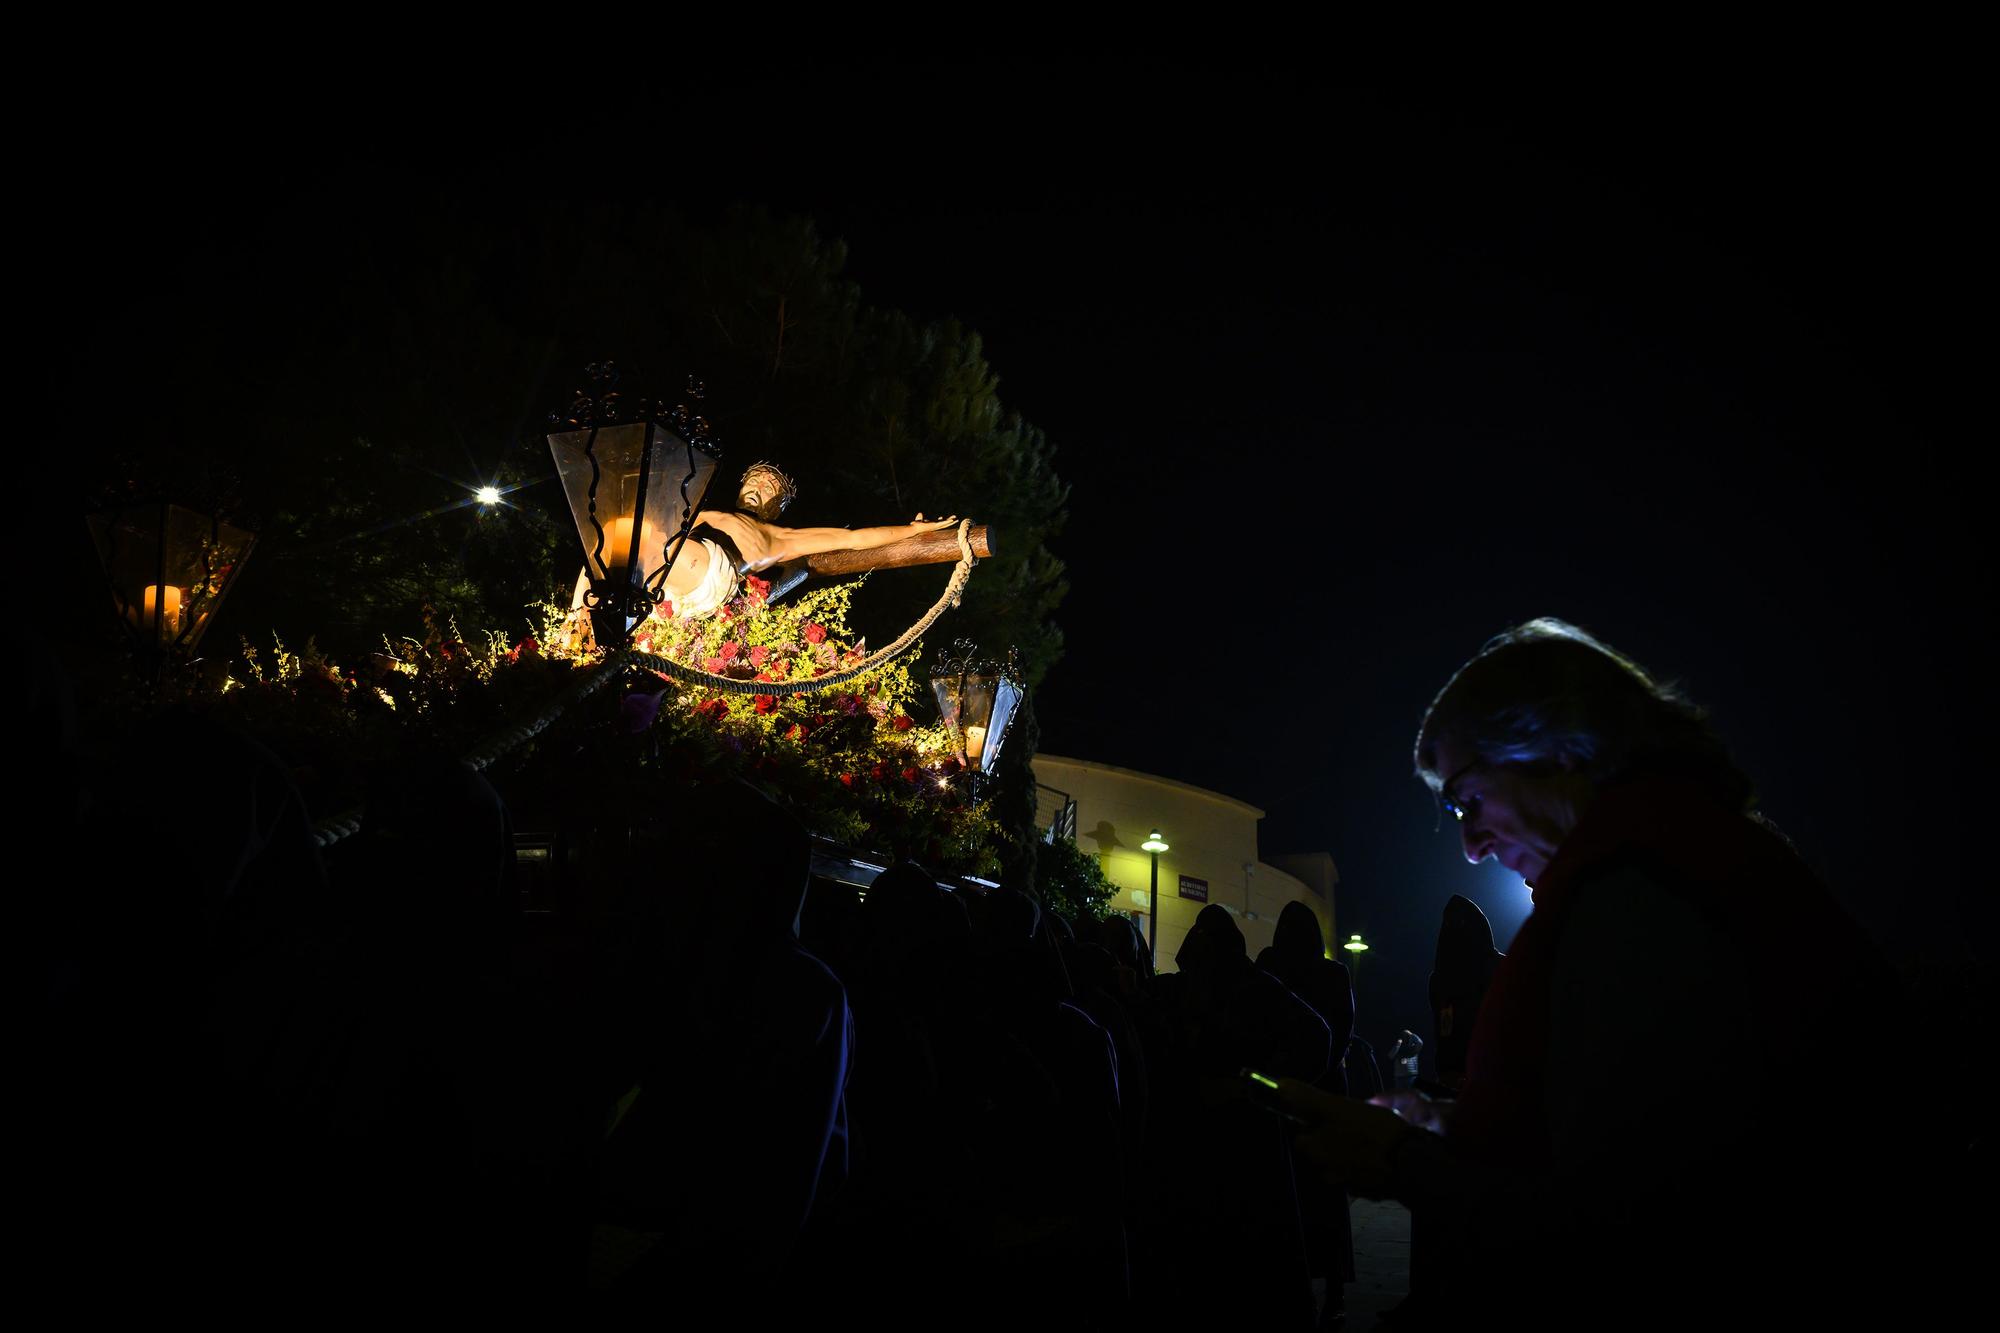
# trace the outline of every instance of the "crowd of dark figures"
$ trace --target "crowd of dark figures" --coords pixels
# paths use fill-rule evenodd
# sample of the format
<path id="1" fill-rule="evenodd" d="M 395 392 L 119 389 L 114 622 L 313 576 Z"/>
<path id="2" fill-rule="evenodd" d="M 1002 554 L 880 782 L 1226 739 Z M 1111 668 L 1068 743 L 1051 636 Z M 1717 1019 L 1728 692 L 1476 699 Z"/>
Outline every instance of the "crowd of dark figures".
<path id="1" fill-rule="evenodd" d="M 606 843 L 572 912 L 523 912 L 509 811 L 493 784 L 457 760 L 409 761 L 375 784 L 359 834 L 321 850 L 288 770 L 256 741 L 193 717 L 165 716 L 118 765 L 85 768 L 56 741 L 28 801 L 65 892 L 34 898 L 40 1010 L 28 1044 L 28 1272 L 78 1313 L 148 1309 L 280 1317 L 393 1307 L 694 1319 L 701 1327 L 855 1316 L 882 1327 L 999 1324 L 1299 1328 L 1336 1321 L 1350 1264 L 1346 1197 L 1295 1163 L 1286 1121 L 1244 1098 L 1244 1067 L 1340 1090 L 1353 1013 L 1345 969 L 1325 958 L 1317 920 L 1298 905 L 1256 961 L 1230 915 L 1211 905 L 1161 976 L 1129 919 L 1073 924 L 1017 892 L 955 893 L 909 863 L 887 869 L 864 894 L 808 890 L 810 842 L 794 818 L 740 784 L 702 786 Z"/>

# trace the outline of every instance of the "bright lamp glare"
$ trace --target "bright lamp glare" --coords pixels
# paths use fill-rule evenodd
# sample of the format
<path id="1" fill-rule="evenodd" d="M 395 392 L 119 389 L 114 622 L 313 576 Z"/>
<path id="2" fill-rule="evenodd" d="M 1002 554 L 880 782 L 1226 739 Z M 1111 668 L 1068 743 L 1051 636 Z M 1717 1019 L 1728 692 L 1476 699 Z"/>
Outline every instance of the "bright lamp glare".
<path id="1" fill-rule="evenodd" d="M 501 499 L 501 493 L 497 487 L 491 486 L 483 486 L 476 492 L 476 499 L 483 505 L 493 505 L 499 503 Z"/>

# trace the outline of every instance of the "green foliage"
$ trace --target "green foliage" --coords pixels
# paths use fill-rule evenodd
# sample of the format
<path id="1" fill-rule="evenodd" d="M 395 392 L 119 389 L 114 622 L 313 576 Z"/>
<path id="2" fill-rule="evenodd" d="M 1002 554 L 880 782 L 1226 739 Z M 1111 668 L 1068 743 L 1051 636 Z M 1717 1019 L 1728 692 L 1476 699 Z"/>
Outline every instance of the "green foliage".
<path id="1" fill-rule="evenodd" d="M 1035 845 L 1035 878 L 1037 894 L 1044 905 L 1077 922 L 1102 920 L 1117 889 L 1104 875 L 1096 858 L 1081 850 L 1068 838 L 1059 838 L 1051 842 L 1040 842 Z"/>
<path id="2" fill-rule="evenodd" d="M 742 208 L 698 224 L 662 207 L 551 204 L 504 207 L 450 184 L 333 175 L 242 234 L 141 293 L 116 325 L 120 338 L 155 351 L 105 402 L 106 415 L 147 421 L 146 434 L 98 480 L 105 486 L 164 490 L 226 507 L 262 535 L 256 556 L 223 612 L 227 630 L 318 637 L 336 654 L 367 652 L 381 632 L 412 633 L 427 618 L 523 629 L 525 609 L 566 589 L 579 559 L 574 531 L 538 425 L 578 384 L 584 364 L 611 357 L 622 365 L 625 389 L 674 396 L 690 373 L 701 375 L 726 458 L 713 500 L 726 505 L 742 466 L 768 456 L 799 478 L 804 492 L 786 522 L 858 527 L 954 512 L 994 526 L 998 554 L 982 564 L 947 628 L 994 651 L 1017 648 L 1031 684 L 1059 657 L 1062 639 L 1050 620 L 1067 588 L 1047 542 L 1061 527 L 1066 499 L 1046 436 L 1005 405 L 977 334 L 950 320 L 929 324 L 867 305 L 843 272 L 846 251 L 805 222 Z M 910 624 L 942 586 L 943 569 L 884 572 L 853 606 L 856 629 L 881 641 Z M 506 505 L 469 504 L 472 489 L 488 482 L 508 490 Z"/>

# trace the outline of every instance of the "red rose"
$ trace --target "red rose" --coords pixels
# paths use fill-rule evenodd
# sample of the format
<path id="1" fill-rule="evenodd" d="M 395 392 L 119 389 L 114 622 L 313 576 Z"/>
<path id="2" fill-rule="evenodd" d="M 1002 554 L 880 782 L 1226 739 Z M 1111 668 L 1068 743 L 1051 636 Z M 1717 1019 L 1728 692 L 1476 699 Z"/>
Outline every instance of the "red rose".
<path id="1" fill-rule="evenodd" d="M 855 775 L 852 773 L 843 773 L 839 775 L 839 782 L 845 787 L 852 788 L 855 782 Z"/>
<path id="2" fill-rule="evenodd" d="M 914 720 L 906 714 L 896 716 L 893 722 L 894 729 L 899 732 L 906 732 L 914 726 Z"/>
<path id="3" fill-rule="evenodd" d="M 301 677 L 301 685 L 327 694 L 338 695 L 343 691 L 340 681 L 333 677 L 313 673 Z"/>
<path id="4" fill-rule="evenodd" d="M 704 660 L 703 666 L 704 670 L 711 674 L 719 674 L 723 672 L 726 665 L 725 659 L 718 657 L 712 657 Z"/>
<path id="5" fill-rule="evenodd" d="M 870 775 L 878 783 L 887 781 L 889 774 L 885 764 L 877 763 L 871 768 Z"/>
<path id="6" fill-rule="evenodd" d="M 740 645 L 737 641 L 732 640 L 724 643 L 720 650 L 720 659 L 725 663 L 731 662 L 739 655 Z"/>
<path id="7" fill-rule="evenodd" d="M 785 732 L 787 738 L 794 741 L 802 741 L 806 733 L 802 725 L 795 723 Z"/>
<path id="8" fill-rule="evenodd" d="M 772 584 L 768 581 L 764 580 L 753 575 L 745 577 L 745 585 L 758 601 L 767 600 Z"/>
<path id="9" fill-rule="evenodd" d="M 755 645 L 750 650 L 749 659 L 752 665 L 761 668 L 767 660 L 769 651 L 766 645 Z"/>
<path id="10" fill-rule="evenodd" d="M 901 776 L 905 782 L 914 783 L 918 781 L 921 775 L 919 769 L 915 767 L 904 767 L 901 772 Z"/>
<path id="11" fill-rule="evenodd" d="M 672 619 L 675 615 L 674 605 L 670 600 L 660 603 L 657 614 L 661 617 L 667 619 Z"/>
<path id="12" fill-rule="evenodd" d="M 774 711 L 778 705 L 779 701 L 777 697 L 768 695 L 756 695 L 754 704 L 756 713 L 760 715 L 768 714 Z"/>
<path id="13" fill-rule="evenodd" d="M 803 629 L 803 636 L 807 642 L 814 644 L 820 644 L 827 638 L 827 631 L 825 627 L 815 622 L 808 622 Z"/>

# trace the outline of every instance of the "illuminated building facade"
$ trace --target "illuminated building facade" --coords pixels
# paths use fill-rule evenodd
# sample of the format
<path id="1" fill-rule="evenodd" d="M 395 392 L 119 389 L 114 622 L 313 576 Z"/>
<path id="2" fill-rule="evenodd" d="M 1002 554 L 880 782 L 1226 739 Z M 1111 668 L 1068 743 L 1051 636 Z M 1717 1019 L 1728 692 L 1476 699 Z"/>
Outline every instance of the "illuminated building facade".
<path id="1" fill-rule="evenodd" d="M 1041 788 L 1038 817 L 1045 830 L 1053 821 L 1064 831 L 1073 801 L 1074 835 L 1078 848 L 1096 855 L 1105 874 L 1119 889 L 1112 909 L 1131 916 L 1147 932 L 1154 855 L 1141 847 L 1157 828 L 1169 850 L 1158 852 L 1158 970 L 1175 971 L 1174 957 L 1198 913 L 1209 903 L 1220 905 L 1234 917 L 1247 942 L 1251 959 L 1271 943 L 1278 916 L 1287 902 L 1300 901 L 1316 913 L 1327 942 L 1335 941 L 1334 895 L 1339 876 L 1330 853 L 1316 852 L 1261 858 L 1257 827 L 1265 812 L 1232 797 L 1161 777 L 1105 764 L 1044 754 L 1034 756 L 1033 768 Z"/>

